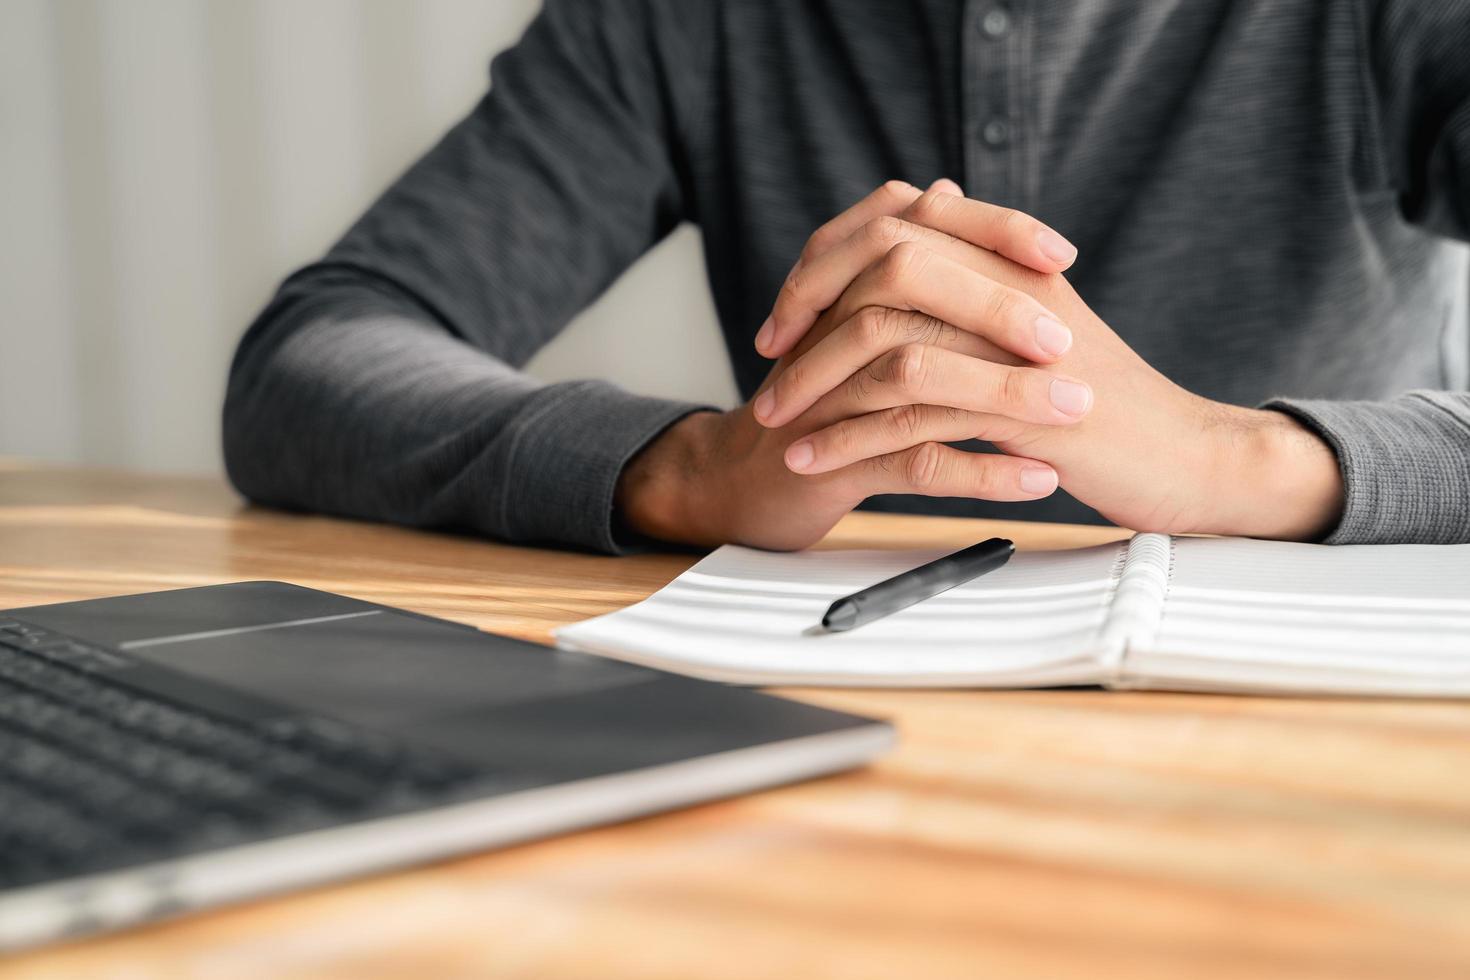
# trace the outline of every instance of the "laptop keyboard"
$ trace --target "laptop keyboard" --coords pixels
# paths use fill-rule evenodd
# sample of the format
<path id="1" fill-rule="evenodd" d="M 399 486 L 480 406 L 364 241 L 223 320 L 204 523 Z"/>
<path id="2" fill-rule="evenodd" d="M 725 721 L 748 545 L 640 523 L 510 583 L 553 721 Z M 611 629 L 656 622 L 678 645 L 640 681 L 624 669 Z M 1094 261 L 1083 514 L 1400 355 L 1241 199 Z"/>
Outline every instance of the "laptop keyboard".
<path id="1" fill-rule="evenodd" d="M 372 733 L 323 718 L 253 725 L 156 697 L 113 680 L 95 667 L 114 657 L 111 653 L 35 627 L 0 618 L 0 889 L 85 874 L 411 809 L 451 797 L 475 777 L 468 767 L 440 757 L 412 754 Z"/>

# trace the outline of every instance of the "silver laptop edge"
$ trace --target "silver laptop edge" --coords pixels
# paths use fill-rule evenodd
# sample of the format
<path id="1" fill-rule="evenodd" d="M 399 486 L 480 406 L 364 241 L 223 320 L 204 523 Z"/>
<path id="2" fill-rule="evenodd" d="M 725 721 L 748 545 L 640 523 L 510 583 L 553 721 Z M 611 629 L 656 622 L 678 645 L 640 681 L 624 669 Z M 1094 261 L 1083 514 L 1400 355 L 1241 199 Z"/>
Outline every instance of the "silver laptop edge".
<path id="1" fill-rule="evenodd" d="M 105 873 L 27 887 L 0 894 L 0 950 L 11 950 L 68 936 L 114 930 L 243 899 L 538 838 L 809 778 L 861 765 L 894 744 L 895 732 L 885 724 L 876 724 L 777 742 L 676 762 L 258 842 Z"/>

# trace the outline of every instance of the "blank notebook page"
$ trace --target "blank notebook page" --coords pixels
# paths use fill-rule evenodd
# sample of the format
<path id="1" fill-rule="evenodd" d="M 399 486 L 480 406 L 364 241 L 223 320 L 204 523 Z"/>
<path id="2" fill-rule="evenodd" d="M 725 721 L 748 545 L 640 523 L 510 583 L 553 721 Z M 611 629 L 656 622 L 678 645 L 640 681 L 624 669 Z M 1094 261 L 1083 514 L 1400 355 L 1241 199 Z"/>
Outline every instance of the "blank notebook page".
<path id="1" fill-rule="evenodd" d="M 1470 685 L 1470 548 L 1421 545 L 1331 547 L 1239 539 L 1176 539 L 1174 569 L 1156 635 L 1129 655 L 1129 669 L 1152 679 L 1192 677 L 1209 686 L 1351 692 L 1453 693 Z"/>
<path id="2" fill-rule="evenodd" d="M 775 553 L 731 546 L 720 548 L 649 599 L 620 611 L 557 631 L 563 645 L 712 678 L 736 682 L 944 686 L 969 684 L 993 686 L 1095 683 L 1099 680 L 1092 652 L 1105 616 L 1113 568 L 1123 551 L 1121 543 L 1078 551 L 1017 553 L 1005 567 L 883 619 L 841 634 L 814 630 L 832 601 L 950 552 L 946 551 L 822 551 Z"/>

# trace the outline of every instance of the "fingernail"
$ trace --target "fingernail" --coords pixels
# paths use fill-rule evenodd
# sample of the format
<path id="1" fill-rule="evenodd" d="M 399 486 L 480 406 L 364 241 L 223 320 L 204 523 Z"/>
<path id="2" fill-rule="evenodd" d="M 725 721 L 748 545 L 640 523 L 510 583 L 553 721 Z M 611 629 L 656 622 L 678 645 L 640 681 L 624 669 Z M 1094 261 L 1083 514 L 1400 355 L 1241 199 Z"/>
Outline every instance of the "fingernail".
<path id="1" fill-rule="evenodd" d="M 1041 250 L 1049 259 L 1065 267 L 1070 265 L 1075 259 L 1077 255 L 1077 249 L 1057 232 L 1044 227 L 1037 235 L 1038 243 Z"/>
<path id="2" fill-rule="evenodd" d="M 800 472 L 804 471 L 812 465 L 815 457 L 814 449 L 809 442 L 799 441 L 790 446 L 785 455 L 786 463 L 790 469 Z"/>
<path id="3" fill-rule="evenodd" d="M 1056 472 L 1049 467 L 1035 466 L 1026 466 L 1021 469 L 1019 481 L 1021 489 L 1026 493 L 1041 496 L 1048 495 L 1056 489 L 1058 481 Z"/>
<path id="4" fill-rule="evenodd" d="M 755 345 L 758 351 L 763 353 L 768 350 L 773 337 L 774 332 L 773 317 L 767 317 L 757 332 L 755 339 Z"/>
<path id="5" fill-rule="evenodd" d="M 1051 382 L 1049 394 L 1051 403 L 1060 411 L 1074 417 L 1080 417 L 1088 412 L 1093 398 L 1090 389 L 1087 385 L 1062 379 L 1055 379 Z"/>
<path id="6" fill-rule="evenodd" d="M 775 407 L 775 397 L 769 388 L 759 394 L 754 402 L 753 409 L 755 416 L 762 421 L 771 415 Z"/>
<path id="7" fill-rule="evenodd" d="M 1036 344 L 1046 353 L 1053 356 L 1060 356 L 1069 349 L 1073 341 L 1073 336 L 1070 330 L 1054 318 L 1044 314 L 1037 317 L 1035 325 Z"/>

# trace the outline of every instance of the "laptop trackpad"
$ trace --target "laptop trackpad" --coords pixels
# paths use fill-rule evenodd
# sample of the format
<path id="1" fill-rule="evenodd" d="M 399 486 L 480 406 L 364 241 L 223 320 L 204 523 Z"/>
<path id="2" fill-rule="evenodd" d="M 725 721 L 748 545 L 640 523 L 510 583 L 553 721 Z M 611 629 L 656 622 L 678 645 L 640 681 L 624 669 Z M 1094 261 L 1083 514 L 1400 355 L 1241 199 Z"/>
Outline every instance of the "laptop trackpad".
<path id="1" fill-rule="evenodd" d="M 408 734 L 419 724 L 467 709 L 562 697 L 647 681 L 658 675 L 653 671 L 600 658 L 560 651 L 492 634 L 455 628 L 380 609 L 370 613 L 274 628 L 231 631 L 126 646 L 133 657 L 232 687 L 289 707 L 330 716 L 384 732 Z"/>

